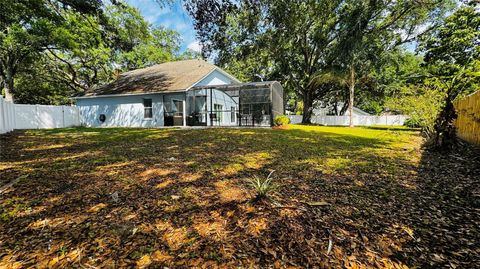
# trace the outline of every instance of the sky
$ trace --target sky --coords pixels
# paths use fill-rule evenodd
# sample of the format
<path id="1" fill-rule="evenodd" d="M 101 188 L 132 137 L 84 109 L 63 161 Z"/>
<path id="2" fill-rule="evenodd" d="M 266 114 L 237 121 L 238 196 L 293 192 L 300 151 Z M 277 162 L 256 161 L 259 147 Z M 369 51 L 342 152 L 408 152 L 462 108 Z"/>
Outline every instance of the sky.
<path id="1" fill-rule="evenodd" d="M 193 21 L 189 16 L 179 0 L 176 0 L 174 4 L 163 7 L 158 4 L 155 0 L 126 0 L 132 6 L 138 8 L 147 21 L 156 26 L 162 26 L 168 29 L 175 30 L 181 34 L 182 40 L 180 51 L 181 53 L 189 49 L 195 51 L 200 52 L 201 48 L 195 37 L 196 33 L 193 26 Z"/>

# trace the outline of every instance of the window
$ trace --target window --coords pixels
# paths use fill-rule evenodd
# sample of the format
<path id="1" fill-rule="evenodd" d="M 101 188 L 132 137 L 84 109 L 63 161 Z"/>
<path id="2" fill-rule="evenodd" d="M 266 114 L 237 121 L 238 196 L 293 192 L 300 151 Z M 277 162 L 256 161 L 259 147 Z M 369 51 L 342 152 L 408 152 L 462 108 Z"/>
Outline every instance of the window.
<path id="1" fill-rule="evenodd" d="M 235 122 L 235 108 L 233 105 L 231 108 L 231 122 Z"/>
<path id="2" fill-rule="evenodd" d="M 216 119 L 221 122 L 222 120 L 223 112 L 222 114 L 223 106 L 220 104 L 214 104 L 214 112 L 216 115 Z"/>
<path id="3" fill-rule="evenodd" d="M 152 104 L 152 99 L 143 99 L 144 111 L 144 118 L 145 118 L 149 119 L 153 117 Z"/>
<path id="4" fill-rule="evenodd" d="M 173 100 L 174 108 L 174 116 L 182 116 L 183 114 L 183 101 L 179 100 Z"/>

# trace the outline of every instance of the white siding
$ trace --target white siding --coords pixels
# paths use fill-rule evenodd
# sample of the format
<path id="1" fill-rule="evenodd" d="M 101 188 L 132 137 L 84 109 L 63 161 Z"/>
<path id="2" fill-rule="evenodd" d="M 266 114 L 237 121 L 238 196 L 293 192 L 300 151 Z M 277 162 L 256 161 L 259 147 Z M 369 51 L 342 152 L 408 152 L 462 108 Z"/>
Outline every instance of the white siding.
<path id="1" fill-rule="evenodd" d="M 153 95 L 139 95 L 125 96 L 103 97 L 80 99 L 77 100 L 77 105 L 80 110 L 81 121 L 82 125 L 89 127 L 155 127 L 164 125 L 164 119 L 162 95 L 158 94 Z M 152 109 L 153 117 L 150 119 L 144 119 L 144 112 L 143 99 L 152 99 Z M 99 118 L 101 114 L 105 114 L 106 118 L 105 122 L 100 122 Z"/>
<path id="2" fill-rule="evenodd" d="M 193 86 L 199 86 L 218 85 L 222 85 L 235 83 L 235 81 L 223 74 L 219 71 L 218 70 L 214 70 L 213 72 L 208 75 L 200 81 Z"/>

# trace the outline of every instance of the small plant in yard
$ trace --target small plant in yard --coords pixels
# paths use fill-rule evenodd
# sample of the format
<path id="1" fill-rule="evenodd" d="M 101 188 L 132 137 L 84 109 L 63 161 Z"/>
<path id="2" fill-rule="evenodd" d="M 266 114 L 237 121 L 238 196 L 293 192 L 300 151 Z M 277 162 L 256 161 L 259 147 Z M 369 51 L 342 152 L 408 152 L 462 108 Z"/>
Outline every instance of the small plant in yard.
<path id="1" fill-rule="evenodd" d="M 274 122 L 275 126 L 285 126 L 289 124 L 290 123 L 290 119 L 286 116 L 284 115 L 280 115 L 282 116 L 277 116 L 274 118 Z"/>
<path id="2" fill-rule="evenodd" d="M 267 194 L 272 191 L 276 189 L 277 186 L 272 182 L 271 174 L 272 175 L 274 171 L 273 169 L 266 178 L 261 178 L 254 176 L 254 178 L 249 180 L 250 185 L 254 188 L 256 192 L 256 196 L 255 198 L 256 200 L 260 200 L 267 197 Z"/>

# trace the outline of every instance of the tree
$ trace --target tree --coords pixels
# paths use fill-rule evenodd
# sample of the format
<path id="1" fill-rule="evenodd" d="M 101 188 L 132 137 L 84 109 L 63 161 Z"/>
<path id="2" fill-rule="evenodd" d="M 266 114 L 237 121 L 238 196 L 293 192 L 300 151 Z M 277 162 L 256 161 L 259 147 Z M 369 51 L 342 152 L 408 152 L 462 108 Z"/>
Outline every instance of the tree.
<path id="1" fill-rule="evenodd" d="M 371 65 L 375 64 L 381 52 L 390 50 L 406 42 L 412 41 L 421 33 L 420 29 L 439 16 L 450 1 L 427 0 L 423 1 L 397 1 L 365 0 L 329 1 L 311 0 L 305 1 L 283 0 L 230 1 L 226 0 L 190 1 L 185 4 L 195 20 L 195 25 L 204 49 L 204 53 L 217 55 L 216 62 L 222 66 L 232 62 L 243 61 L 246 65 L 252 58 L 261 57 L 266 65 L 266 79 L 278 79 L 282 81 L 287 91 L 292 90 L 302 97 L 304 107 L 303 116 L 303 123 L 310 123 L 313 102 L 326 93 L 324 89 L 314 87 L 315 83 L 311 83 L 317 73 L 322 73 L 334 66 L 342 69 L 348 74 L 350 98 L 349 103 L 352 110 L 355 86 L 357 82 L 357 76 L 367 73 Z"/>
<path id="2" fill-rule="evenodd" d="M 136 45 L 129 51 L 121 52 L 119 55 L 119 62 L 123 70 L 131 70 L 153 65 L 174 60 L 179 49 L 180 37 L 179 33 L 173 30 L 168 30 L 161 27 L 153 28 L 146 38 Z"/>
<path id="3" fill-rule="evenodd" d="M 63 81 L 56 76 L 56 72 L 52 68 L 50 59 L 43 54 L 39 54 L 34 60 L 32 64 L 28 66 L 28 72 L 20 71 L 15 81 L 15 102 L 23 104 L 35 104 L 56 105 L 71 104 L 69 97 L 72 93 L 72 89 Z"/>
<path id="4" fill-rule="evenodd" d="M 302 1 L 270 0 L 248 1 L 219 1 L 191 1 L 187 2 L 188 9 L 195 19 L 195 25 L 202 43 L 204 53 L 217 55 L 216 60 L 217 64 L 233 69 L 243 69 L 241 77 L 257 80 L 281 80 L 286 90 L 294 92 L 303 99 L 303 122 L 310 122 L 313 102 L 318 98 L 319 90 L 309 86 L 311 77 L 325 65 L 335 38 L 336 16 L 336 10 L 342 1 Z"/>
<path id="5" fill-rule="evenodd" d="M 431 39 L 424 40 L 425 58 L 426 66 L 430 73 L 429 83 L 436 83 L 442 90 L 444 97 L 441 108 L 434 126 L 435 132 L 434 144 L 440 148 L 447 149 L 454 146 L 456 138 L 454 121 L 457 116 L 453 102 L 458 97 L 478 89 L 480 84 L 480 14 L 477 1 L 471 1 L 466 5 L 462 6 L 446 19 L 443 25 L 436 30 Z"/>
<path id="6" fill-rule="evenodd" d="M 385 53 L 378 64 L 378 68 L 376 68 L 369 74 L 374 82 L 370 90 L 360 90 L 356 98 L 358 107 L 370 113 L 377 114 L 384 111 L 391 111 L 392 109 L 385 102 L 390 98 L 398 98 L 403 97 L 404 89 L 408 88 L 413 84 L 419 84 L 427 74 L 422 66 L 423 62 L 423 56 L 417 55 L 399 47 L 398 49 Z"/>
<path id="7" fill-rule="evenodd" d="M 48 28 L 48 38 L 44 38 L 45 42 L 34 51 L 28 50 L 29 61 L 23 60 L 16 70 L 15 77 L 15 83 L 20 87 L 13 92 L 16 102 L 30 102 L 55 104 L 68 102 L 69 96 L 83 92 L 112 80 L 120 72 L 143 67 L 175 59 L 179 48 L 180 38 L 177 32 L 161 28 L 154 28 L 141 16 L 138 10 L 127 5 L 122 2 L 116 4 L 104 6 L 101 13 L 82 13 L 70 8 L 53 9 L 58 19 L 57 23 Z"/>
<path id="8" fill-rule="evenodd" d="M 56 24 L 60 23 L 62 19 L 58 12 L 63 9 L 68 9 L 87 14 L 96 12 L 100 10 L 101 3 L 95 0 L 79 1 L 64 0 L 54 1 L 32 0 L 0 0 L 1 9 L 0 14 L 0 77 L 5 87 L 5 93 L 7 101 L 12 99 L 12 93 L 15 93 L 14 82 L 20 68 L 24 67 L 30 63 L 32 59 L 32 55 L 41 51 L 50 44 L 50 36 Z"/>
<path id="9" fill-rule="evenodd" d="M 101 31 L 101 24 L 98 16 L 81 14 L 69 11 L 65 11 L 62 15 L 65 19 L 64 23 L 56 28 L 53 35 L 54 41 L 52 45 L 47 47 L 43 54 L 49 58 L 48 66 L 55 78 L 64 83 L 71 88 L 72 92 L 80 92 L 85 91 L 97 85 L 101 82 L 108 81 L 111 77 L 112 69 L 111 58 L 113 51 L 105 41 Z"/>
<path id="10" fill-rule="evenodd" d="M 361 69 L 365 72 L 361 74 L 356 73 L 356 82 L 354 86 L 357 89 L 355 98 L 356 106 L 365 111 L 377 115 L 389 109 L 385 104 L 386 99 L 393 96 L 399 97 L 402 88 L 406 87 L 411 83 L 419 81 L 422 75 L 422 70 L 421 65 L 423 57 L 413 55 L 413 53 L 407 52 L 402 49 L 398 49 L 384 53 L 378 60 L 375 65 L 370 65 L 368 69 L 364 67 Z M 317 73 L 312 81 L 313 86 L 324 88 L 325 95 L 319 100 L 322 105 L 332 107 L 332 112 L 336 115 L 344 115 L 349 106 L 350 75 L 346 69 L 336 66 L 330 68 Z M 339 110 L 337 109 L 339 101 L 343 103 L 343 107 Z"/>
<path id="11" fill-rule="evenodd" d="M 435 21 L 450 5 L 450 1 L 394 1 L 384 1 L 370 0 L 366 1 L 352 0 L 344 3 L 339 12 L 339 30 L 338 47 L 336 45 L 337 65 L 344 69 L 344 73 L 348 75 L 349 97 L 348 105 L 350 112 L 350 127 L 353 127 L 353 112 L 355 89 L 359 77 L 366 78 L 370 72 L 378 68 L 383 62 L 382 58 L 387 56 L 389 51 L 394 51 L 398 46 L 416 39 L 423 32 L 421 28 L 430 25 L 435 25 Z"/>

